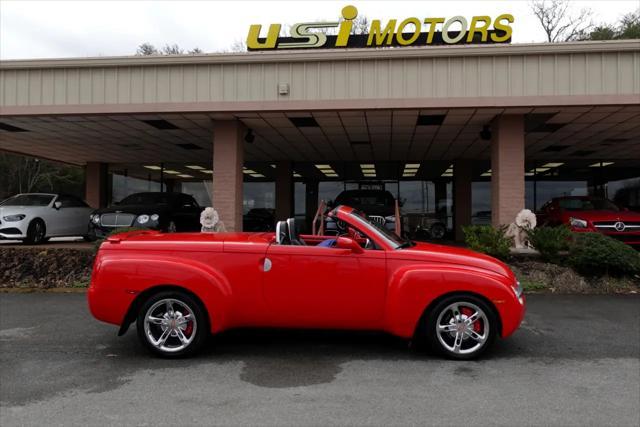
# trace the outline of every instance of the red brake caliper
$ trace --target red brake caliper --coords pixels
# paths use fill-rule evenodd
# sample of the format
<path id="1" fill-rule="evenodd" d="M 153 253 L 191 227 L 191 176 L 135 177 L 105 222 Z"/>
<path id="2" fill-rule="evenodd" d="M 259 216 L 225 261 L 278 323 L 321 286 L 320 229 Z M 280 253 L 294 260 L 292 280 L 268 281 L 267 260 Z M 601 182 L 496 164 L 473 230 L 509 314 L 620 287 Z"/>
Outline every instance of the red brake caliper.
<path id="1" fill-rule="evenodd" d="M 474 314 L 473 310 L 467 307 L 462 307 L 461 310 L 461 314 L 465 315 L 465 316 L 469 317 Z M 480 322 L 477 321 L 473 323 L 473 330 L 477 333 L 481 333 L 482 329 L 482 326 Z"/>
<path id="2" fill-rule="evenodd" d="M 189 322 L 185 330 L 185 334 L 187 337 L 191 336 L 191 335 L 193 328 L 193 323 L 191 322 Z"/>

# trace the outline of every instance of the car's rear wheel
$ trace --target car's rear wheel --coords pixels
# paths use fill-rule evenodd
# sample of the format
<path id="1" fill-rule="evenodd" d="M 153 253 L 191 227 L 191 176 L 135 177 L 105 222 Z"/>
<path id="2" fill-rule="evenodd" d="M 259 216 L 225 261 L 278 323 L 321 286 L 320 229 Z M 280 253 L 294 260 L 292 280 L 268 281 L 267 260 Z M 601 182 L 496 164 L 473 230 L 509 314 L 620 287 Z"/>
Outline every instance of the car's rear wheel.
<path id="1" fill-rule="evenodd" d="M 498 327 L 498 321 L 494 312 L 488 304 L 482 299 L 472 295 L 453 295 L 440 301 L 427 314 L 422 320 L 424 323 L 419 331 L 425 336 L 416 338 L 425 340 L 429 347 L 448 358 L 464 360 L 476 358 L 489 349 L 495 340 Z"/>
<path id="2" fill-rule="evenodd" d="M 170 358 L 190 356 L 196 353 L 205 342 L 208 335 L 208 326 L 205 313 L 200 303 L 187 293 L 176 291 L 164 291 L 153 295 L 144 302 L 138 314 L 137 323 L 138 336 L 142 343 L 153 353 L 160 356 Z"/>
<path id="3" fill-rule="evenodd" d="M 23 241 L 24 243 L 29 244 L 39 244 L 45 242 L 46 231 L 46 227 L 44 222 L 40 219 L 34 219 L 29 225 L 27 232 L 27 237 Z"/>
<path id="4" fill-rule="evenodd" d="M 435 223 L 437 224 L 433 224 L 430 228 L 430 234 L 432 239 L 437 240 L 443 239 L 446 233 L 446 229 L 444 225 L 440 223 Z"/>

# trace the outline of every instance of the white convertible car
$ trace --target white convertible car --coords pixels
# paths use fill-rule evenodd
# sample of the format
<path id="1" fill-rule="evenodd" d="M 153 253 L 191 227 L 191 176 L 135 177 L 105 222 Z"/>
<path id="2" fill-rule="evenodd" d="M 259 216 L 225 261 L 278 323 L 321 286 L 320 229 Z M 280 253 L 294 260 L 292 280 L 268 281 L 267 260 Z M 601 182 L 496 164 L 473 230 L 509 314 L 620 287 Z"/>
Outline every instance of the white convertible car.
<path id="1" fill-rule="evenodd" d="M 0 203 L 0 239 L 21 240 L 26 243 L 35 244 L 44 242 L 51 237 L 76 236 L 81 236 L 89 241 L 89 217 L 93 209 L 80 199 L 74 196 L 68 195 L 33 193 L 17 194 L 5 200 Z"/>

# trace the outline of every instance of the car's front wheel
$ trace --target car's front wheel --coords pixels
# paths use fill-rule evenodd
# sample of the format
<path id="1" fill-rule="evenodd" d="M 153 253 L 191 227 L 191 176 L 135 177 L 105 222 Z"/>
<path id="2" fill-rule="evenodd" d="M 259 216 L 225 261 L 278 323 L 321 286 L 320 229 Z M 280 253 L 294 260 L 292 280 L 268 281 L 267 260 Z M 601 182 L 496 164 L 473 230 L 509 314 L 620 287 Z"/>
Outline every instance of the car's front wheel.
<path id="1" fill-rule="evenodd" d="M 138 336 L 142 343 L 153 353 L 160 356 L 170 358 L 190 356 L 197 352 L 205 342 L 208 335 L 208 326 L 205 313 L 200 303 L 187 293 L 176 291 L 164 291 L 153 295 L 144 302 L 138 314 L 137 323 Z"/>
<path id="2" fill-rule="evenodd" d="M 498 321 L 494 312 L 484 300 L 472 295 L 453 295 L 440 301 L 423 319 L 423 324 L 419 331 L 424 335 L 416 338 L 426 340 L 429 347 L 448 358 L 465 360 L 476 358 L 486 351 L 493 343 L 497 333 Z"/>
<path id="3" fill-rule="evenodd" d="M 34 219 L 29 225 L 27 232 L 27 237 L 22 241 L 26 244 L 39 244 L 45 242 L 46 230 L 45 222 L 40 219 Z"/>

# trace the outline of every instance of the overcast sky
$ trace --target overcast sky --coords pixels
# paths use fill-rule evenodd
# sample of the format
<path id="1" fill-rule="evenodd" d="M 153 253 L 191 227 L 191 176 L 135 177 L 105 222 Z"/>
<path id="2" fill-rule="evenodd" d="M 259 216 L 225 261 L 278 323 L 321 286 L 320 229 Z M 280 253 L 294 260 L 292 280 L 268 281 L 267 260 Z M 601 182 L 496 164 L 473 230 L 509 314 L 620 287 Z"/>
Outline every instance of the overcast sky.
<path id="1" fill-rule="evenodd" d="M 540 42 L 546 39 L 530 11 L 528 1 L 491 1 L 390 1 L 162 1 L 46 1 L 0 0 L 0 59 L 46 58 L 132 55 L 141 42 L 149 42 L 157 46 L 176 43 L 185 49 L 199 48 L 206 52 L 225 50 L 235 41 L 246 39 L 249 24 L 292 23 L 322 20 L 336 21 L 343 6 L 353 4 L 358 8 L 359 14 L 375 19 L 442 17 L 484 15 L 494 17 L 503 13 L 512 13 L 515 18 L 512 43 Z M 589 8 L 593 10 L 596 23 L 617 21 L 620 16 L 638 8 L 639 0 L 572 1 L 572 9 Z"/>

